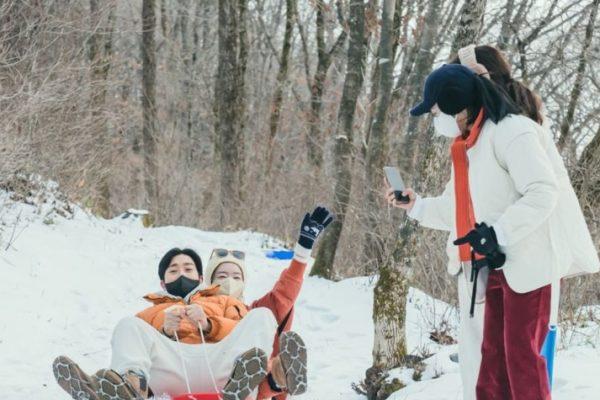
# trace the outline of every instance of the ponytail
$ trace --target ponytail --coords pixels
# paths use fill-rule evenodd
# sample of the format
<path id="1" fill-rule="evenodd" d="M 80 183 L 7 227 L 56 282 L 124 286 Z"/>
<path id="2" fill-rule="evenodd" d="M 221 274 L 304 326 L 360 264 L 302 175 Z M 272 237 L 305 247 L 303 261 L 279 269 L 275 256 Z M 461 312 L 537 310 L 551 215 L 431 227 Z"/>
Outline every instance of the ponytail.
<path id="1" fill-rule="evenodd" d="M 540 124 L 543 124 L 543 118 L 540 110 L 541 106 L 541 99 L 528 88 L 520 82 L 509 77 L 506 81 L 504 85 L 506 92 L 514 102 L 514 103 L 518 105 L 521 113 Z"/>
<path id="2" fill-rule="evenodd" d="M 520 114 L 520 109 L 514 103 L 510 97 L 499 86 L 488 79 L 475 75 L 475 83 L 479 97 L 480 106 L 485 110 L 485 118 L 497 123 L 503 119 L 507 114 Z M 469 123 L 473 123 L 479 111 L 479 106 L 476 110 L 468 110 L 469 118 Z"/>

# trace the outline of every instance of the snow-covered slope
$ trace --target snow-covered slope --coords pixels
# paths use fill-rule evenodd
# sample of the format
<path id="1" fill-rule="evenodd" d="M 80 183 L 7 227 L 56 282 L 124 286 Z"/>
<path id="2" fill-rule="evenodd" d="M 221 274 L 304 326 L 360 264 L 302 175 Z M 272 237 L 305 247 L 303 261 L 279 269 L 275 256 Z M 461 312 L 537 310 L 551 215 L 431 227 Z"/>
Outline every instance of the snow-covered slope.
<path id="1" fill-rule="evenodd" d="M 146 293 L 158 289 L 157 263 L 162 254 L 171 247 L 192 246 L 206 261 L 213 247 L 235 248 L 246 251 L 249 270 L 247 300 L 252 300 L 270 289 L 287 262 L 266 259 L 262 245 L 268 238 L 261 234 L 248 232 L 230 233 L 207 232 L 183 227 L 144 228 L 136 218 L 105 220 L 90 217 L 75 206 L 72 218 L 64 218 L 48 204 L 35 206 L 9 201 L 5 192 L 0 194 L 0 269 L 2 276 L 0 293 L 0 399 L 16 400 L 35 399 L 56 400 L 69 398 L 54 381 L 50 365 L 55 356 L 65 354 L 77 361 L 86 370 L 91 372 L 108 365 L 110 357 L 110 339 L 113 326 L 124 316 L 133 314 L 148 305 L 140 298 Z M 352 390 L 351 383 L 360 381 L 370 363 L 373 335 L 371 318 L 373 281 L 366 278 L 349 279 L 338 283 L 307 277 L 298 305 L 294 328 L 304 337 L 309 348 L 309 392 L 300 398 L 315 400 L 344 399 L 365 399 Z M 446 319 L 454 333 L 456 324 L 454 312 L 446 305 L 413 289 L 408 310 L 408 344 L 412 352 L 433 354 L 428 360 L 420 382 L 412 382 L 412 370 L 393 372 L 409 385 L 391 399 L 460 399 L 461 395 L 457 364 L 450 361 L 448 355 L 456 351 L 456 345 L 440 346 L 428 340 L 431 327 Z M 556 392 L 556 399 L 598 399 L 600 395 L 600 352 L 588 345 L 559 353 Z"/>

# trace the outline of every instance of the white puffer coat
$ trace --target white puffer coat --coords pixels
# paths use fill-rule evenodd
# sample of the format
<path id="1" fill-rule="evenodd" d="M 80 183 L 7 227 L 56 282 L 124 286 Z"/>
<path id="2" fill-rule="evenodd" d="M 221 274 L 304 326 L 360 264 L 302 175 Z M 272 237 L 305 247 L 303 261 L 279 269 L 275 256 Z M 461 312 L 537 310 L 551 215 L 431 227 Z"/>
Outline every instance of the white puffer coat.
<path id="1" fill-rule="evenodd" d="M 562 278 L 599 271 L 600 262 L 581 209 L 562 159 L 549 131 L 525 116 L 509 115 L 496 124 L 489 120 L 485 123 L 475 146 L 468 150 L 470 189 L 476 220 L 494 226 L 501 249 L 508 256 L 503 269 L 508 283 L 513 290 L 520 293 L 528 292 L 551 283 L 554 269 Z M 454 182 L 453 174 L 442 195 L 437 197 L 418 198 L 409 216 L 418 220 L 422 226 L 449 231 L 447 251 L 449 257 L 448 270 L 453 275 L 458 273 L 461 266 L 458 256 L 458 247 L 452 243 L 456 236 Z"/>

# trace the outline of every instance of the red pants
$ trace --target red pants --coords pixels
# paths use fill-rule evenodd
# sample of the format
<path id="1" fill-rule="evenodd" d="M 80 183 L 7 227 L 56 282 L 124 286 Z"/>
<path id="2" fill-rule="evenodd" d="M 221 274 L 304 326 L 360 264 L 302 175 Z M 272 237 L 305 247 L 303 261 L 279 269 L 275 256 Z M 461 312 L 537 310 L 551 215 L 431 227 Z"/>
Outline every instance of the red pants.
<path id="1" fill-rule="evenodd" d="M 476 390 L 478 400 L 547 400 L 551 399 L 545 360 L 540 353 L 548 328 L 550 305 L 550 285 L 525 293 L 516 293 L 508 285 L 502 271 L 490 271 L 486 293 L 481 365 Z"/>

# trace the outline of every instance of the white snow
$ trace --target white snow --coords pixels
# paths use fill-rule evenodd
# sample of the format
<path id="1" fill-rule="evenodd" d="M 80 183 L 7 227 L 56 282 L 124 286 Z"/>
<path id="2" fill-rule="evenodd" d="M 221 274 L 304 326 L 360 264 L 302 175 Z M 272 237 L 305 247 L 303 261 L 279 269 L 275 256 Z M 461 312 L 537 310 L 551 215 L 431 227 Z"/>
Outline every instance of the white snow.
<path id="1" fill-rule="evenodd" d="M 71 220 L 52 212 L 50 204 L 37 206 L 11 202 L 6 193 L 0 192 L 0 268 L 2 272 L 0 326 L 0 398 L 12 400 L 39 399 L 52 400 L 69 398 L 54 381 L 51 366 L 53 358 L 62 353 L 77 361 L 86 371 L 93 372 L 108 365 L 110 358 L 110 341 L 112 329 L 120 318 L 134 314 L 148 305 L 141 299 L 144 294 L 158 289 L 157 263 L 162 254 L 171 247 L 191 246 L 206 261 L 213 247 L 236 248 L 247 252 L 248 276 L 247 301 L 252 300 L 270 289 L 287 262 L 267 259 L 262 248 L 278 242 L 259 233 L 246 232 L 230 233 L 207 232 L 184 227 L 143 228 L 139 218 L 96 219 L 75 206 Z M 368 278 L 349 279 L 336 283 L 308 276 L 298 302 L 294 327 L 305 339 L 309 348 L 309 392 L 300 398 L 315 400 L 346 399 L 365 399 L 352 390 L 351 384 L 362 380 L 366 368 L 370 366 L 373 336 L 371 317 L 373 280 Z M 461 399 L 461 391 L 457 365 L 448 356 L 456 351 L 456 345 L 441 346 L 428 339 L 432 327 L 446 320 L 453 336 L 457 328 L 454 309 L 412 289 L 408 309 L 407 335 L 410 351 L 416 354 L 432 354 L 419 382 L 412 381 L 412 370 L 394 370 L 391 375 L 401 379 L 408 386 L 392 396 L 391 400 Z M 560 351 L 557 360 L 555 399 L 598 399 L 600 391 L 600 352 L 592 343 L 584 341 L 581 345 Z"/>

